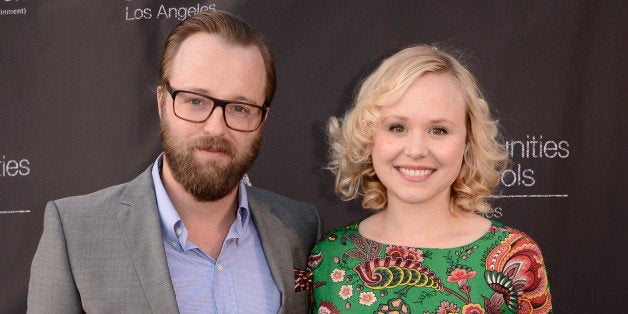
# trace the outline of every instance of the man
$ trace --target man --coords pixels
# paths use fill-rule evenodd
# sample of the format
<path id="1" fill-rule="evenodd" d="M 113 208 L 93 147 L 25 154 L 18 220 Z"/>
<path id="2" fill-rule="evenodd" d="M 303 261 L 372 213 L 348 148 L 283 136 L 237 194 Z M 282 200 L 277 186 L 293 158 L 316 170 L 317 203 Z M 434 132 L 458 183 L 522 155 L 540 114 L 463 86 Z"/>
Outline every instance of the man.
<path id="1" fill-rule="evenodd" d="M 198 13 L 179 24 L 168 37 L 162 59 L 157 97 L 164 153 L 143 173 L 131 182 L 86 195 L 49 202 L 45 211 L 44 231 L 32 264 L 28 301 L 28 312 L 114 312 L 196 313 L 303 313 L 307 311 L 308 293 L 295 288 L 295 277 L 304 267 L 311 247 L 321 234 L 321 224 L 315 207 L 242 184 L 241 179 L 258 154 L 264 125 L 275 87 L 275 73 L 272 56 L 258 34 L 242 20 L 224 11 Z"/>

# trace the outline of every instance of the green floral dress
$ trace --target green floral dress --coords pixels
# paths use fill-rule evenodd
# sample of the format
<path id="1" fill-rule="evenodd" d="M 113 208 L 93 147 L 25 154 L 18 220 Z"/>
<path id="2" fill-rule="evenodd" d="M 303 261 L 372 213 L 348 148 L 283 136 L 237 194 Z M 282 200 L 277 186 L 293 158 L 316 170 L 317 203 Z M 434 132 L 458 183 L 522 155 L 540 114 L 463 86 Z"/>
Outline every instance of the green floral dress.
<path id="1" fill-rule="evenodd" d="M 460 247 L 445 249 L 417 248 L 379 243 L 362 237 L 358 232 L 358 223 L 333 231 L 315 246 L 309 259 L 309 266 L 312 272 L 313 313 L 521 313 L 551 313 L 552 309 L 549 287 L 545 265 L 538 245 L 524 233 L 504 226 L 493 220 L 490 230 L 478 240 Z"/>

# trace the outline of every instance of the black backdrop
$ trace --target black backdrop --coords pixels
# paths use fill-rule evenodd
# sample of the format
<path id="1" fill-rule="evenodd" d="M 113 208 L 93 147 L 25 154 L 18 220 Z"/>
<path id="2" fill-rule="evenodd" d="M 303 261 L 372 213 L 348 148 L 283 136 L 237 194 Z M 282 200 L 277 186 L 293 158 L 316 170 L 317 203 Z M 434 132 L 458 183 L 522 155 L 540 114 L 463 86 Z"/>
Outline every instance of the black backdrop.
<path id="1" fill-rule="evenodd" d="M 266 129 L 262 151 L 249 175 L 253 184 L 317 205 L 328 229 L 344 225 L 366 215 L 357 202 L 343 203 L 332 192 L 332 176 L 322 168 L 326 159 L 324 124 L 329 116 L 342 114 L 350 104 L 357 82 L 383 57 L 413 43 L 437 43 L 458 48 L 479 79 L 504 128 L 505 140 L 513 155 L 513 167 L 501 176 L 502 198 L 495 199 L 492 217 L 527 232 L 541 244 L 547 262 L 555 308 L 562 313 L 600 313 L 620 310 L 626 293 L 624 264 L 626 250 L 623 244 L 626 203 L 626 131 L 622 126 L 626 119 L 626 37 L 628 4 L 618 1 L 216 1 L 133 0 L 99 1 L 64 0 L 48 1 L 2 0 L 0 10 L 0 313 L 24 312 L 30 265 L 42 228 L 43 209 L 47 200 L 88 192 L 130 180 L 151 163 L 160 151 L 155 91 L 160 54 L 167 34 L 180 18 L 203 9 L 224 9 L 241 16 L 263 33 L 276 58 L 279 81 L 276 96 Z"/>

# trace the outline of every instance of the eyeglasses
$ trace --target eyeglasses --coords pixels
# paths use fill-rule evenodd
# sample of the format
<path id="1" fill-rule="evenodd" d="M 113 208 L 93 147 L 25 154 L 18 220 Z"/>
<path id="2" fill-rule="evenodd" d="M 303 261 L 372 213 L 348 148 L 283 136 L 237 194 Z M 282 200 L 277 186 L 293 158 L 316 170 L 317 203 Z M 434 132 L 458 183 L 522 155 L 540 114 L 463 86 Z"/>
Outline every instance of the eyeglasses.
<path id="1" fill-rule="evenodd" d="M 175 116 L 183 120 L 196 123 L 200 123 L 206 121 L 211 115 L 216 107 L 221 107 L 223 112 L 223 118 L 225 123 L 228 128 L 238 131 L 247 132 L 252 132 L 257 130 L 263 122 L 268 107 L 265 103 L 262 107 L 244 102 L 227 100 L 222 100 L 199 93 L 181 90 L 174 90 L 168 81 L 165 85 L 167 90 L 173 99 L 173 109 Z"/>

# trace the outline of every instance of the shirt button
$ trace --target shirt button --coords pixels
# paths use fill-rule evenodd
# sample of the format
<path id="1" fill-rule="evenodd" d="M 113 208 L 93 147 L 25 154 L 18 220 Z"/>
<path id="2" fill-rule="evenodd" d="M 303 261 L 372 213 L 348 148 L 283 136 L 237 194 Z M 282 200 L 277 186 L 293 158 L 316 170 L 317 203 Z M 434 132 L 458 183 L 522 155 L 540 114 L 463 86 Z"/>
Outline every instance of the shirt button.
<path id="1" fill-rule="evenodd" d="M 176 242 L 172 242 L 171 244 L 175 249 L 177 247 L 177 243 Z"/>
<path id="2" fill-rule="evenodd" d="M 222 264 L 218 264 L 217 267 L 218 270 L 221 271 L 223 270 L 223 265 Z"/>
<path id="3" fill-rule="evenodd" d="M 181 228 L 177 228 L 176 231 L 177 236 L 179 236 L 183 233 L 182 232 Z"/>

